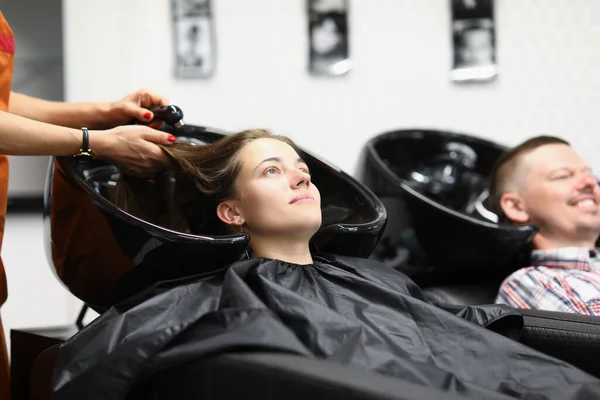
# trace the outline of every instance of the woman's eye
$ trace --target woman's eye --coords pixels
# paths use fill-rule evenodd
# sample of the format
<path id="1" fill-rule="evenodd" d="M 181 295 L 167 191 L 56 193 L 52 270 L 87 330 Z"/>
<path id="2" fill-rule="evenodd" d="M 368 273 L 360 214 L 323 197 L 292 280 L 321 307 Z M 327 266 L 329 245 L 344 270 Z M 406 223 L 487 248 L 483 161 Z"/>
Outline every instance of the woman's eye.
<path id="1" fill-rule="evenodd" d="M 304 165 L 300 166 L 299 170 L 305 173 L 310 175 L 311 174 L 310 170 L 307 165 Z"/>
<path id="2" fill-rule="evenodd" d="M 278 173 L 278 170 L 276 168 L 272 167 L 265 169 L 265 174 L 270 175 Z"/>

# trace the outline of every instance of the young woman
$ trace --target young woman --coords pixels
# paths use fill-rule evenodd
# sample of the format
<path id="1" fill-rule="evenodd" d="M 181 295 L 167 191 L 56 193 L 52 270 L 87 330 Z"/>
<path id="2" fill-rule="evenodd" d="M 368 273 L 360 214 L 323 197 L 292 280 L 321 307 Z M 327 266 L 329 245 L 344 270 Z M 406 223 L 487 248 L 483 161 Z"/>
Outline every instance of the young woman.
<path id="1" fill-rule="evenodd" d="M 226 137 L 212 144 L 196 146 L 177 143 L 164 148 L 172 160 L 170 174 L 151 182 L 126 177 L 119 183 L 115 201 L 123 208 L 146 219 L 182 230 L 210 224 L 215 230 L 247 233 L 250 237 L 250 255 L 217 272 L 160 284 L 109 310 L 62 346 L 54 387 L 57 398 L 71 399 L 92 393 L 98 398 L 122 398 L 134 384 L 148 378 L 159 379 L 161 370 L 210 354 L 247 347 L 260 351 L 283 351 L 357 366 L 419 384 L 479 399 L 518 398 L 570 399 L 585 393 L 585 399 L 600 398 L 600 381 L 568 364 L 517 343 L 521 318 L 502 306 L 468 307 L 454 315 L 425 301 L 419 288 L 404 275 L 374 261 L 342 256 L 310 254 L 309 241 L 321 224 L 320 193 L 311 180 L 310 172 L 291 140 L 260 130 L 249 130 Z M 148 201 L 149 190 L 162 188 L 174 176 L 176 188 L 164 198 L 174 202 Z"/>

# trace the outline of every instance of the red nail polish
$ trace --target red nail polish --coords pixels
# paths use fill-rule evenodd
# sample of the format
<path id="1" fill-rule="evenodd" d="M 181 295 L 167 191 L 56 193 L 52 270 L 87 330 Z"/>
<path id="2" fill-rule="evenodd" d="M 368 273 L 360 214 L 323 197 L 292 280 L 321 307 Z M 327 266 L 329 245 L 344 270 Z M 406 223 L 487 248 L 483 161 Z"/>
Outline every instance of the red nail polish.
<path id="1" fill-rule="evenodd" d="M 149 112 L 148 112 L 144 114 L 144 118 L 147 120 L 149 120 L 151 118 L 152 114 Z"/>
<path id="2" fill-rule="evenodd" d="M 170 142 L 174 142 L 176 141 L 176 137 L 172 135 L 169 135 L 168 137 L 168 141 Z"/>

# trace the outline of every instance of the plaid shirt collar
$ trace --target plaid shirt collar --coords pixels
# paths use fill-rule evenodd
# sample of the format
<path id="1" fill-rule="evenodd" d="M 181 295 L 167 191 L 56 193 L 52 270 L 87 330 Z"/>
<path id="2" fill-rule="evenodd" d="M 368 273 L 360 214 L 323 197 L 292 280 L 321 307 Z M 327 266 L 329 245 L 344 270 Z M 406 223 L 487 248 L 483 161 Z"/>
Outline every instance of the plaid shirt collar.
<path id="1" fill-rule="evenodd" d="M 533 266 L 542 266 L 554 268 L 571 269 L 578 269 L 586 271 L 591 271 L 595 269 L 600 269 L 600 249 L 590 250 L 583 247 L 565 247 L 565 248 L 542 250 L 534 250 L 531 254 L 531 261 Z"/>

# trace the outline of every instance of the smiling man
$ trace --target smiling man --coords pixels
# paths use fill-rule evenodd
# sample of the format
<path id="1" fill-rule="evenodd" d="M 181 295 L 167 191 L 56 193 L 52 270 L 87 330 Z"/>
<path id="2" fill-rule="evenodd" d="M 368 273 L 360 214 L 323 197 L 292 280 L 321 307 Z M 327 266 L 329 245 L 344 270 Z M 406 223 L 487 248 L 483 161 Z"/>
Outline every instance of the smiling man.
<path id="1" fill-rule="evenodd" d="M 600 315 L 600 257 L 595 246 L 600 233 L 600 187 L 591 170 L 578 153 L 564 140 L 549 136 L 540 136 L 528 140 L 502 155 L 496 163 L 490 182 L 490 197 L 495 211 L 503 222 L 510 222 L 520 225 L 535 225 L 539 230 L 533 239 L 533 250 L 531 256 L 531 266 L 518 270 L 505 279 L 500 288 L 496 302 L 515 307 L 596 315 Z"/>

